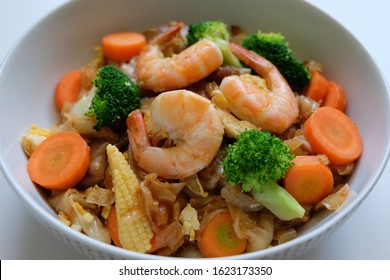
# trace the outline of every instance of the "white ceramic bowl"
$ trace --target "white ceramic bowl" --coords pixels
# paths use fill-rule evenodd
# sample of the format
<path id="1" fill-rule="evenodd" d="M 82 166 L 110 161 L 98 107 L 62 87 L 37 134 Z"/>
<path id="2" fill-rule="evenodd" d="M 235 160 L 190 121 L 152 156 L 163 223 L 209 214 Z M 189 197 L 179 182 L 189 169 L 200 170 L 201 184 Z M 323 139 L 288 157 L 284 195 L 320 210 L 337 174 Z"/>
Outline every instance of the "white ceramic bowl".
<path id="1" fill-rule="evenodd" d="M 92 54 L 93 47 L 100 43 L 101 36 L 109 32 L 131 29 L 141 31 L 174 20 L 188 22 L 216 19 L 241 26 L 251 33 L 259 30 L 281 32 L 286 36 L 295 55 L 301 59 L 313 59 L 323 63 L 326 76 L 342 84 L 348 95 L 347 114 L 357 123 L 364 143 L 364 151 L 350 180 L 353 193 L 338 211 L 325 213 L 316 216 L 301 229 L 297 238 L 284 244 L 265 250 L 233 257 L 235 259 L 288 259 L 295 258 L 317 245 L 320 240 L 326 237 L 348 218 L 367 196 L 381 175 L 389 155 L 389 127 L 378 120 L 390 120 L 388 88 L 380 72 L 370 56 L 361 45 L 349 32 L 330 17 L 304 1 L 260 0 L 217 0 L 212 1 L 192 0 L 98 0 L 92 1 L 80 0 L 70 2 L 57 9 L 35 25 L 18 41 L 0 66 L 0 125 L 2 133 L 0 139 L 0 158 L 1 168 L 10 185 L 23 200 L 34 217 L 63 242 L 89 257 L 95 259 L 156 259 L 160 257 L 132 252 L 101 243 L 73 230 L 61 223 L 40 192 L 31 182 L 26 171 L 27 160 L 20 144 L 21 137 L 34 122 L 43 127 L 48 127 L 56 121 L 57 115 L 53 105 L 53 89 L 60 76 L 68 70 L 82 66 Z"/>

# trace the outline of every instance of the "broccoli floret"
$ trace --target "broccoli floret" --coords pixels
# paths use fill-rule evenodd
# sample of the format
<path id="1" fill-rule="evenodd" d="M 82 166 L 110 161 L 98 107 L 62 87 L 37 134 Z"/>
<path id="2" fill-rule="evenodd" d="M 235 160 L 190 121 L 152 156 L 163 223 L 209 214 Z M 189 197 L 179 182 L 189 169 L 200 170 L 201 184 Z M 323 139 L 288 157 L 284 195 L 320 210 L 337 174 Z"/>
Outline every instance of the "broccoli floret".
<path id="1" fill-rule="evenodd" d="M 141 97 L 139 89 L 131 79 L 117 68 L 111 65 L 102 66 L 98 71 L 96 78 L 92 81 L 96 88 L 95 94 L 93 98 L 87 114 L 96 118 L 96 124 L 93 128 L 100 132 L 102 127 L 112 127 L 118 123 L 125 120 L 130 112 L 134 110 L 140 106 Z"/>
<path id="2" fill-rule="evenodd" d="M 242 41 L 242 46 L 257 53 L 265 58 L 275 65 L 294 91 L 300 91 L 308 84 L 311 78 L 310 74 L 307 68 L 293 56 L 292 51 L 289 47 L 288 42 L 286 42 L 285 37 L 280 33 L 265 33 L 258 30 L 258 33 L 249 35 Z"/>
<path id="3" fill-rule="evenodd" d="M 305 211 L 301 205 L 282 187 L 277 184 L 277 181 L 283 177 L 292 164 L 291 160 L 296 156 L 290 153 L 290 149 L 282 140 L 266 131 L 250 130 L 246 130 L 237 137 L 237 141 L 227 147 L 227 154 L 222 162 L 224 173 L 228 182 L 235 184 L 240 184 L 243 192 L 250 192 L 255 200 L 262 204 L 266 208 L 277 216 L 280 220 L 290 220 L 296 218 L 302 218 Z"/>
<path id="4" fill-rule="evenodd" d="M 241 67 L 241 64 L 238 59 L 234 56 L 229 47 L 230 33 L 227 26 L 224 22 L 218 21 L 204 21 L 202 22 L 194 23 L 190 24 L 187 36 L 187 40 L 189 45 L 193 44 L 204 38 L 208 39 L 216 43 L 222 52 L 224 63 L 230 65 L 237 67 Z"/>

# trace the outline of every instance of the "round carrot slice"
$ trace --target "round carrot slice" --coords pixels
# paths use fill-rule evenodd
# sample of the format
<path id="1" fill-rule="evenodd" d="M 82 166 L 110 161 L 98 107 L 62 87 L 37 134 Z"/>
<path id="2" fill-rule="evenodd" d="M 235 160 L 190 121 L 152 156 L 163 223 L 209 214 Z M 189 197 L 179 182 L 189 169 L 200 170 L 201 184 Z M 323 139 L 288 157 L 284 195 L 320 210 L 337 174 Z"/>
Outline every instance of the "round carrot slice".
<path id="1" fill-rule="evenodd" d="M 287 191 L 301 204 L 314 205 L 333 192 L 334 182 L 333 175 L 329 167 L 324 164 L 315 156 L 298 156 L 291 161 L 295 164 L 287 170 L 284 179 L 284 186 Z"/>
<path id="2" fill-rule="evenodd" d="M 139 54 L 142 49 L 146 44 L 146 38 L 143 34 L 134 32 L 119 32 L 113 33 L 107 35 L 102 38 L 102 44 L 103 54 L 107 57 L 116 61 L 128 61 L 133 57 Z"/>
<path id="3" fill-rule="evenodd" d="M 74 187 L 85 175 L 89 166 L 89 156 L 90 152 L 89 147 L 81 135 L 76 132 L 71 131 L 67 131 L 51 135 L 43 141 L 41 143 L 33 152 L 27 164 L 28 173 L 32 181 L 47 189 L 65 190 Z"/>
<path id="4" fill-rule="evenodd" d="M 245 251 L 246 247 L 247 239 L 239 239 L 235 233 L 232 225 L 233 221 L 229 213 L 225 212 L 218 215 L 211 220 L 204 229 L 198 241 L 198 247 L 203 256 L 208 257 L 219 257 L 235 255 L 241 254 Z"/>
<path id="5" fill-rule="evenodd" d="M 358 128 L 352 120 L 345 114 L 339 110 L 332 107 L 320 107 L 310 116 L 304 124 L 304 134 L 315 153 L 320 154 L 325 154 L 332 163 L 339 165 L 349 164 L 358 158 L 362 154 L 363 145 Z"/>

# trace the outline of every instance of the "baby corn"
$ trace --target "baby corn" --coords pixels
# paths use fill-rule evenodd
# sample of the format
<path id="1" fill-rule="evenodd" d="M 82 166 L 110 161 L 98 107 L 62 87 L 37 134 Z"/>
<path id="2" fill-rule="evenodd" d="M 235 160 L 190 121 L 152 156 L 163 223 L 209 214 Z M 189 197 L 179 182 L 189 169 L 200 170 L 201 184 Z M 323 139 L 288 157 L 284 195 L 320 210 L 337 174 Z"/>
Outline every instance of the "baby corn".
<path id="1" fill-rule="evenodd" d="M 113 186 L 113 190 L 115 195 L 116 215 L 118 227 L 118 235 L 123 248 L 139 252 L 147 252 L 151 247 L 150 241 L 153 237 L 153 233 L 143 205 L 138 179 L 129 165 L 124 156 L 114 145 L 107 145 L 106 152 L 107 150 L 108 159 L 112 174 Z"/>

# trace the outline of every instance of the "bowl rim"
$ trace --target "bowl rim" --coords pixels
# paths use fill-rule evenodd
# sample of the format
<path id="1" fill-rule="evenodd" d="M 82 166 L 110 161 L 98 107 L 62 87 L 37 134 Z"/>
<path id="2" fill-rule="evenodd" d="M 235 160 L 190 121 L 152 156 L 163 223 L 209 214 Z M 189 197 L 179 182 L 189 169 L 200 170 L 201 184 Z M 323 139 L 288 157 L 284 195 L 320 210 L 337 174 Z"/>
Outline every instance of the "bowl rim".
<path id="1" fill-rule="evenodd" d="M 178 257 L 150 255 L 131 251 L 98 241 L 84 234 L 74 230 L 64 224 L 54 215 L 37 202 L 30 199 L 27 192 L 23 189 L 19 187 L 17 182 L 12 176 L 3 156 L 3 148 L 0 142 L 0 169 L 8 183 L 16 194 L 26 203 L 31 214 L 36 218 L 35 214 L 38 214 L 40 222 L 45 221 L 56 229 L 82 244 L 86 246 L 93 247 L 112 256 L 119 256 L 125 258 L 159 260 L 165 259 L 170 260 L 183 258 Z M 303 235 L 285 243 L 263 250 L 227 257 L 217 259 L 232 259 L 237 260 L 241 259 L 262 258 L 279 253 L 288 248 L 293 247 L 311 240 L 328 231 L 338 224 L 344 219 L 351 215 L 354 210 L 363 202 L 373 189 L 381 177 L 390 157 L 390 143 L 386 143 L 386 150 L 377 170 L 368 184 L 353 201 L 336 214 L 332 213 L 330 218 L 319 226 Z M 6 63 L 15 49 L 26 35 L 44 21 L 67 6 L 73 5 L 84 0 L 64 2 L 52 10 L 38 18 L 31 26 L 21 33 L 6 52 L 3 58 L 0 62 L 0 77 L 2 74 Z M 386 79 L 378 64 L 372 56 L 355 36 L 347 29 L 329 14 L 309 2 L 305 2 L 305 4 L 316 10 L 334 22 L 354 39 L 361 49 L 364 50 L 369 59 L 381 75 L 381 79 L 387 91 L 387 102 L 389 105 L 390 88 Z"/>

